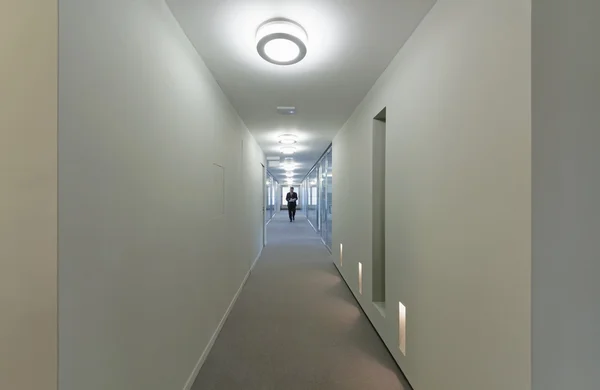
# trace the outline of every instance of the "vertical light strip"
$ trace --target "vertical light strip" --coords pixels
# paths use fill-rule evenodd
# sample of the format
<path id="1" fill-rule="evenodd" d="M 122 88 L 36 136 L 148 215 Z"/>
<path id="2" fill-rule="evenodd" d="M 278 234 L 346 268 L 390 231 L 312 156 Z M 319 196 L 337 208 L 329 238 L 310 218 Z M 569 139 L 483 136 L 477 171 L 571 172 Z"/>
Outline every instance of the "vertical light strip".
<path id="1" fill-rule="evenodd" d="M 399 330 L 399 348 L 403 355 L 406 355 L 406 307 L 399 301 L 399 316 L 398 320 Z"/>
<path id="2" fill-rule="evenodd" d="M 362 284 L 363 279 L 362 274 L 362 264 L 360 261 L 358 264 L 358 278 L 359 294 L 363 295 L 362 294 Z"/>
<path id="3" fill-rule="evenodd" d="M 343 245 L 344 244 L 340 243 L 340 266 L 343 266 Z"/>

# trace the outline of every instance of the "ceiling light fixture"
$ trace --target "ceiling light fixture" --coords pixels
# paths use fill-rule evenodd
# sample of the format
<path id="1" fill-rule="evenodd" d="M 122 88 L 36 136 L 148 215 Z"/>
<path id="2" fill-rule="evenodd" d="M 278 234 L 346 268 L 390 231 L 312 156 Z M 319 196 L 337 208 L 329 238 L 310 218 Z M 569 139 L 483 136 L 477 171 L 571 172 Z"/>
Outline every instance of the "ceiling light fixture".
<path id="1" fill-rule="evenodd" d="M 279 137 L 279 143 L 285 145 L 292 145 L 296 143 L 297 143 L 297 136 L 292 134 L 284 134 Z"/>
<path id="2" fill-rule="evenodd" d="M 297 112 L 296 111 L 295 107 L 291 107 L 279 106 L 277 108 L 277 112 L 282 115 L 293 115 Z"/>
<path id="3" fill-rule="evenodd" d="M 291 178 L 294 176 L 294 173 L 290 171 L 287 171 L 286 173 L 286 177 Z"/>
<path id="4" fill-rule="evenodd" d="M 285 146 L 280 149 L 282 154 L 289 155 L 293 154 L 296 152 L 296 148 L 292 146 Z"/>
<path id="5" fill-rule="evenodd" d="M 290 171 L 294 170 L 295 166 L 295 164 L 292 157 L 286 157 L 281 165 L 286 171 Z"/>
<path id="6" fill-rule="evenodd" d="M 264 60 L 277 65 L 291 65 L 299 62 L 306 56 L 308 38 L 305 30 L 298 24 L 292 21 L 285 19 L 272 19 L 259 26 L 256 36 L 257 45 L 256 47 L 259 54 Z"/>

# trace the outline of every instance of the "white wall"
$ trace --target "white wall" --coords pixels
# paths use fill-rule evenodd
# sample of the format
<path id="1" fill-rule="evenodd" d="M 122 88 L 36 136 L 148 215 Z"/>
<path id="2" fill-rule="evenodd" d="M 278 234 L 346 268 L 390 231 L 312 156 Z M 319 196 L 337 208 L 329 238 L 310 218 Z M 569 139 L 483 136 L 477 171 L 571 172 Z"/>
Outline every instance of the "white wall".
<path id="1" fill-rule="evenodd" d="M 538 390 L 556 390 L 563 389 L 594 390 L 599 388 L 600 378 L 600 156 L 598 150 L 600 142 L 600 26 L 597 21 L 600 14 L 600 2 L 593 0 L 533 0 L 533 175 L 533 389 Z"/>
<path id="2" fill-rule="evenodd" d="M 262 210 L 262 176 L 260 164 L 265 158 L 162 0 L 61 0 L 60 5 L 59 164 L 59 252 L 60 390 L 182 390 L 261 247 Z M 224 168 L 224 196 L 219 181 L 223 174 L 215 163 Z"/>
<path id="3" fill-rule="evenodd" d="M 531 388 L 530 348 L 531 228 L 531 160 L 530 63 L 531 3 L 525 0 L 479 0 L 463 1 L 439 0 L 334 140 L 334 257 L 339 266 L 339 244 L 343 243 L 344 262 L 341 271 L 357 296 L 357 262 L 363 262 L 364 282 L 361 304 L 416 390 L 527 390 Z M 371 168 L 372 120 L 386 106 L 387 110 L 386 254 L 387 264 L 385 319 L 371 302 Z M 398 301 L 407 306 L 407 355 L 403 357 L 398 348 Z"/>
<path id="4" fill-rule="evenodd" d="M 56 1 L 14 0 L 3 0 L 0 6 L 0 389 L 21 390 L 43 389 L 48 390 L 56 389 L 57 353 L 56 327 L 57 309 L 56 305 L 57 245 L 56 169 L 57 103 L 57 26 Z"/>

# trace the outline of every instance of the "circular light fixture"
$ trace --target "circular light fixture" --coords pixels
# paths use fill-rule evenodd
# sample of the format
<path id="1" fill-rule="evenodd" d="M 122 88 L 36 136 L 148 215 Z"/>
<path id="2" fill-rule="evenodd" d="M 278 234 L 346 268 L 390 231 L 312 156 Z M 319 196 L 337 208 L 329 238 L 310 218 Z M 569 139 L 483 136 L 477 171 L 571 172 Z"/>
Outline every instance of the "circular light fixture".
<path id="1" fill-rule="evenodd" d="M 264 23 L 258 28 L 256 36 L 257 46 L 257 50 L 259 54 L 264 60 L 277 65 L 291 65 L 299 62 L 306 56 L 308 38 L 305 30 L 298 24 L 289 20 L 283 19 L 273 19 Z"/>
<path id="2" fill-rule="evenodd" d="M 297 143 L 297 139 L 296 135 L 290 134 L 284 134 L 279 137 L 279 143 L 285 145 L 292 145 L 296 143 Z"/>
<path id="3" fill-rule="evenodd" d="M 295 164 L 292 157 L 286 157 L 284 161 L 281 165 L 286 171 L 290 171 L 294 170 L 295 166 Z"/>
<path id="4" fill-rule="evenodd" d="M 296 152 L 296 148 L 292 146 L 285 146 L 280 149 L 281 153 L 285 154 L 286 155 L 290 155 L 295 153 Z"/>
<path id="5" fill-rule="evenodd" d="M 294 176 L 294 173 L 290 171 L 289 171 L 287 172 L 286 173 L 286 177 L 291 178 Z"/>

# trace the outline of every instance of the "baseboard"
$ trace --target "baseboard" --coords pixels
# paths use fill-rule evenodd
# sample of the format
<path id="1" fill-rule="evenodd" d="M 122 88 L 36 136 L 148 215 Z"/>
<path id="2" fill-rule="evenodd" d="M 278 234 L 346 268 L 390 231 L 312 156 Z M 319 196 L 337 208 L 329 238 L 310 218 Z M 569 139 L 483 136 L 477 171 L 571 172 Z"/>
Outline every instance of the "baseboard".
<path id="1" fill-rule="evenodd" d="M 257 256 L 253 262 L 250 268 L 250 271 L 251 273 L 255 266 L 262 254 L 263 248 L 265 247 L 261 248 Z"/>
<path id="2" fill-rule="evenodd" d="M 193 371 L 187 381 L 183 389 L 184 390 L 191 390 L 192 387 L 201 369 L 217 339 L 219 334 L 223 327 L 246 283 L 254 267 L 262 254 L 262 247 L 259 253 L 255 260 L 254 260 L 250 269 L 246 274 L 238 290 L 232 300 L 229 306 L 212 336 L 208 344 L 205 348 Z"/>
<path id="3" fill-rule="evenodd" d="M 308 222 L 315 231 L 315 232 L 319 233 L 317 229 L 312 223 L 308 217 L 307 220 Z"/>

